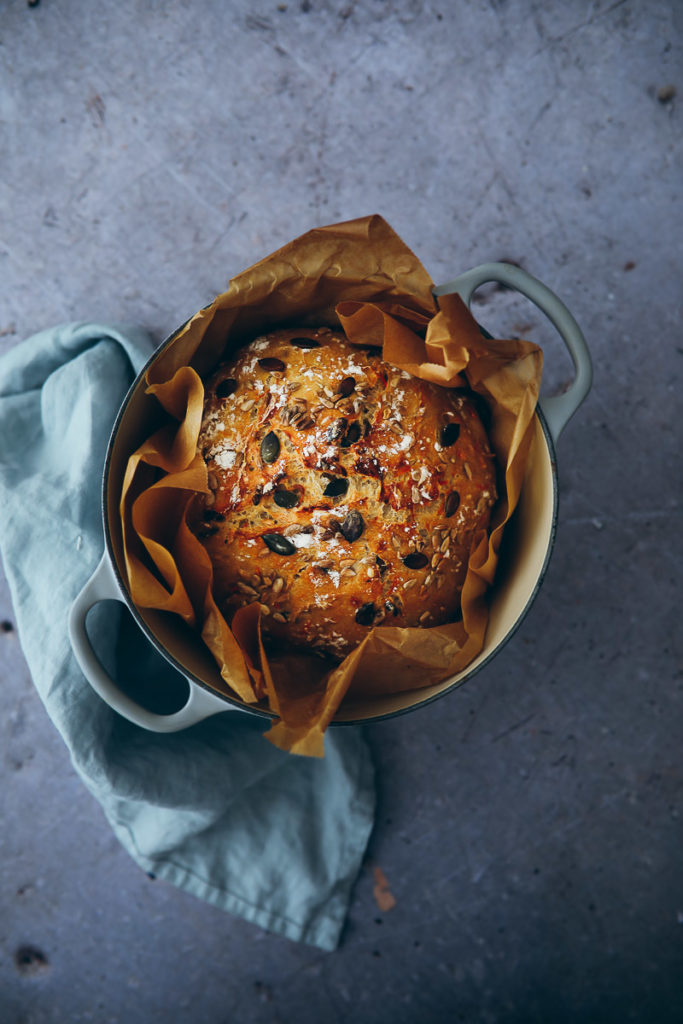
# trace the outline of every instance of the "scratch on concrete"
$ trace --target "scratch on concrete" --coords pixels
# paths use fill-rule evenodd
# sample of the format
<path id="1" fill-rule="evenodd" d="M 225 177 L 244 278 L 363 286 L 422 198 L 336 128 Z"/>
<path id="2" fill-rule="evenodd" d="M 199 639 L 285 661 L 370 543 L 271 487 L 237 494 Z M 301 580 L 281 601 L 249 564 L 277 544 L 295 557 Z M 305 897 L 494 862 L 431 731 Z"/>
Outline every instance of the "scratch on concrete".
<path id="1" fill-rule="evenodd" d="M 557 36 L 553 36 L 549 37 L 547 43 L 538 49 L 534 54 L 534 57 L 545 51 L 554 45 L 561 42 L 592 24 L 598 20 L 608 15 L 616 9 L 623 5 L 628 0 L 617 0 L 611 6 L 601 11 L 596 12 L 577 25 L 569 29 L 565 32 Z"/>

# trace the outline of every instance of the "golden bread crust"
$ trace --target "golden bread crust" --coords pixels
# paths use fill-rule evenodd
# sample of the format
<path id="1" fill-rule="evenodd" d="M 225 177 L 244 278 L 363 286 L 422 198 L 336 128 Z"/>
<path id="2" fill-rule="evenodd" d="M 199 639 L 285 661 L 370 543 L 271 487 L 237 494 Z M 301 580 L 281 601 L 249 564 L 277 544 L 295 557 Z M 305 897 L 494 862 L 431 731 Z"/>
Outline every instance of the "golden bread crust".
<path id="1" fill-rule="evenodd" d="M 263 632 L 275 639 L 342 658 L 364 638 L 372 626 L 430 627 L 458 618 L 461 591 L 472 543 L 488 529 L 491 508 L 496 501 L 495 465 L 475 402 L 469 393 L 426 383 L 381 361 L 380 350 L 353 347 L 341 332 L 325 328 L 270 331 L 240 350 L 208 379 L 199 447 L 207 464 L 211 493 L 197 511 L 194 529 L 207 549 L 214 568 L 214 596 L 229 622 L 238 607 L 258 600 L 264 609 Z"/>

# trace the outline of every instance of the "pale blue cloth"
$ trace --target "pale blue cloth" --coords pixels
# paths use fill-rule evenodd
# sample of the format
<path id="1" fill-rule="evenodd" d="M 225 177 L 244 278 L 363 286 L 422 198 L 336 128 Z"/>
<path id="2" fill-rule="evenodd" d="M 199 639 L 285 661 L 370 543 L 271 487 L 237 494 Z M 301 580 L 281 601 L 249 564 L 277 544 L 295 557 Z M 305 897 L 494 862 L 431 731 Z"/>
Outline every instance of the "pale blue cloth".
<path id="1" fill-rule="evenodd" d="M 99 494 L 109 432 L 126 391 L 153 348 L 148 335 L 137 329 L 83 323 L 60 326 L 35 335 L 0 358 L 0 550 L 13 599 L 19 635 L 33 680 L 47 711 L 69 749 L 73 765 L 102 808 L 121 843 L 143 869 L 270 931 L 332 951 L 337 944 L 374 818 L 374 778 L 369 754 L 359 729 L 348 728 L 328 730 L 325 759 L 308 759 L 282 753 L 263 738 L 264 722 L 236 713 L 220 714 L 183 732 L 164 736 L 144 731 L 116 714 L 93 692 L 77 665 L 68 640 L 67 623 L 71 603 L 96 566 L 104 549 Z M 90 632 L 104 658 L 124 635 L 124 615 L 95 615 Z"/>

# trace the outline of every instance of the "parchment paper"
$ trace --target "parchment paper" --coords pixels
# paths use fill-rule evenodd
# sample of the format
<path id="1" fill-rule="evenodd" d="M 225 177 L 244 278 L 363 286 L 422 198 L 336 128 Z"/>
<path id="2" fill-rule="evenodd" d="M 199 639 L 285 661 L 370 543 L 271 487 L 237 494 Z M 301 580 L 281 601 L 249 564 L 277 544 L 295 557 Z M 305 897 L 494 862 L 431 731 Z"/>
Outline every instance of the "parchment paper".
<path id="1" fill-rule="evenodd" d="M 167 422 L 130 456 L 120 502 L 129 590 L 137 606 L 175 612 L 198 631 L 218 663 L 226 689 L 248 703 L 263 702 L 278 718 L 266 736 L 276 745 L 294 753 L 322 756 L 324 731 L 347 692 L 357 699 L 434 684 L 463 670 L 483 648 L 488 617 L 487 590 L 492 585 L 504 526 L 515 508 L 524 474 L 543 367 L 540 347 L 523 340 L 486 340 L 463 301 L 456 295 L 432 296 L 433 283 L 415 256 L 381 217 L 372 216 L 310 231 L 234 278 L 228 290 L 190 320 L 148 369 L 146 384 L 167 413 Z M 499 468 L 499 496 L 488 535 L 482 533 L 473 544 L 462 594 L 462 621 L 429 629 L 377 627 L 339 666 L 299 651 L 267 655 L 261 635 L 258 603 L 238 610 L 230 628 L 212 598 L 212 569 L 207 553 L 187 526 L 187 513 L 198 495 L 209 493 L 206 466 L 196 448 L 204 401 L 203 378 L 240 346 L 268 329 L 306 324 L 342 327 L 351 343 L 381 346 L 385 361 L 420 378 L 447 387 L 468 386 L 485 400 L 490 413 L 489 437 Z"/>

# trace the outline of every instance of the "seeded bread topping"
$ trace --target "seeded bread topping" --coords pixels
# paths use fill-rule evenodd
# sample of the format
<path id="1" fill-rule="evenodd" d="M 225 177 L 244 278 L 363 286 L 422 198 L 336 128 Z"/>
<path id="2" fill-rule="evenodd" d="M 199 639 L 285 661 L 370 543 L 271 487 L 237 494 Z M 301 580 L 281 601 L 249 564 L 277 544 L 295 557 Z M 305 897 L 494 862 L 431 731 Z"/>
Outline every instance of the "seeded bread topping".
<path id="1" fill-rule="evenodd" d="M 428 627 L 456 620 L 471 545 L 487 528 L 496 498 L 495 466 L 474 395 L 465 390 L 447 389 L 422 381 L 383 362 L 379 349 L 353 347 L 342 333 L 326 328 L 273 331 L 250 342 L 206 382 L 204 413 L 198 444 L 207 465 L 210 491 L 192 526 L 211 558 L 214 570 L 214 595 L 228 622 L 240 606 L 260 602 L 265 636 L 342 659 L 376 626 Z"/>

